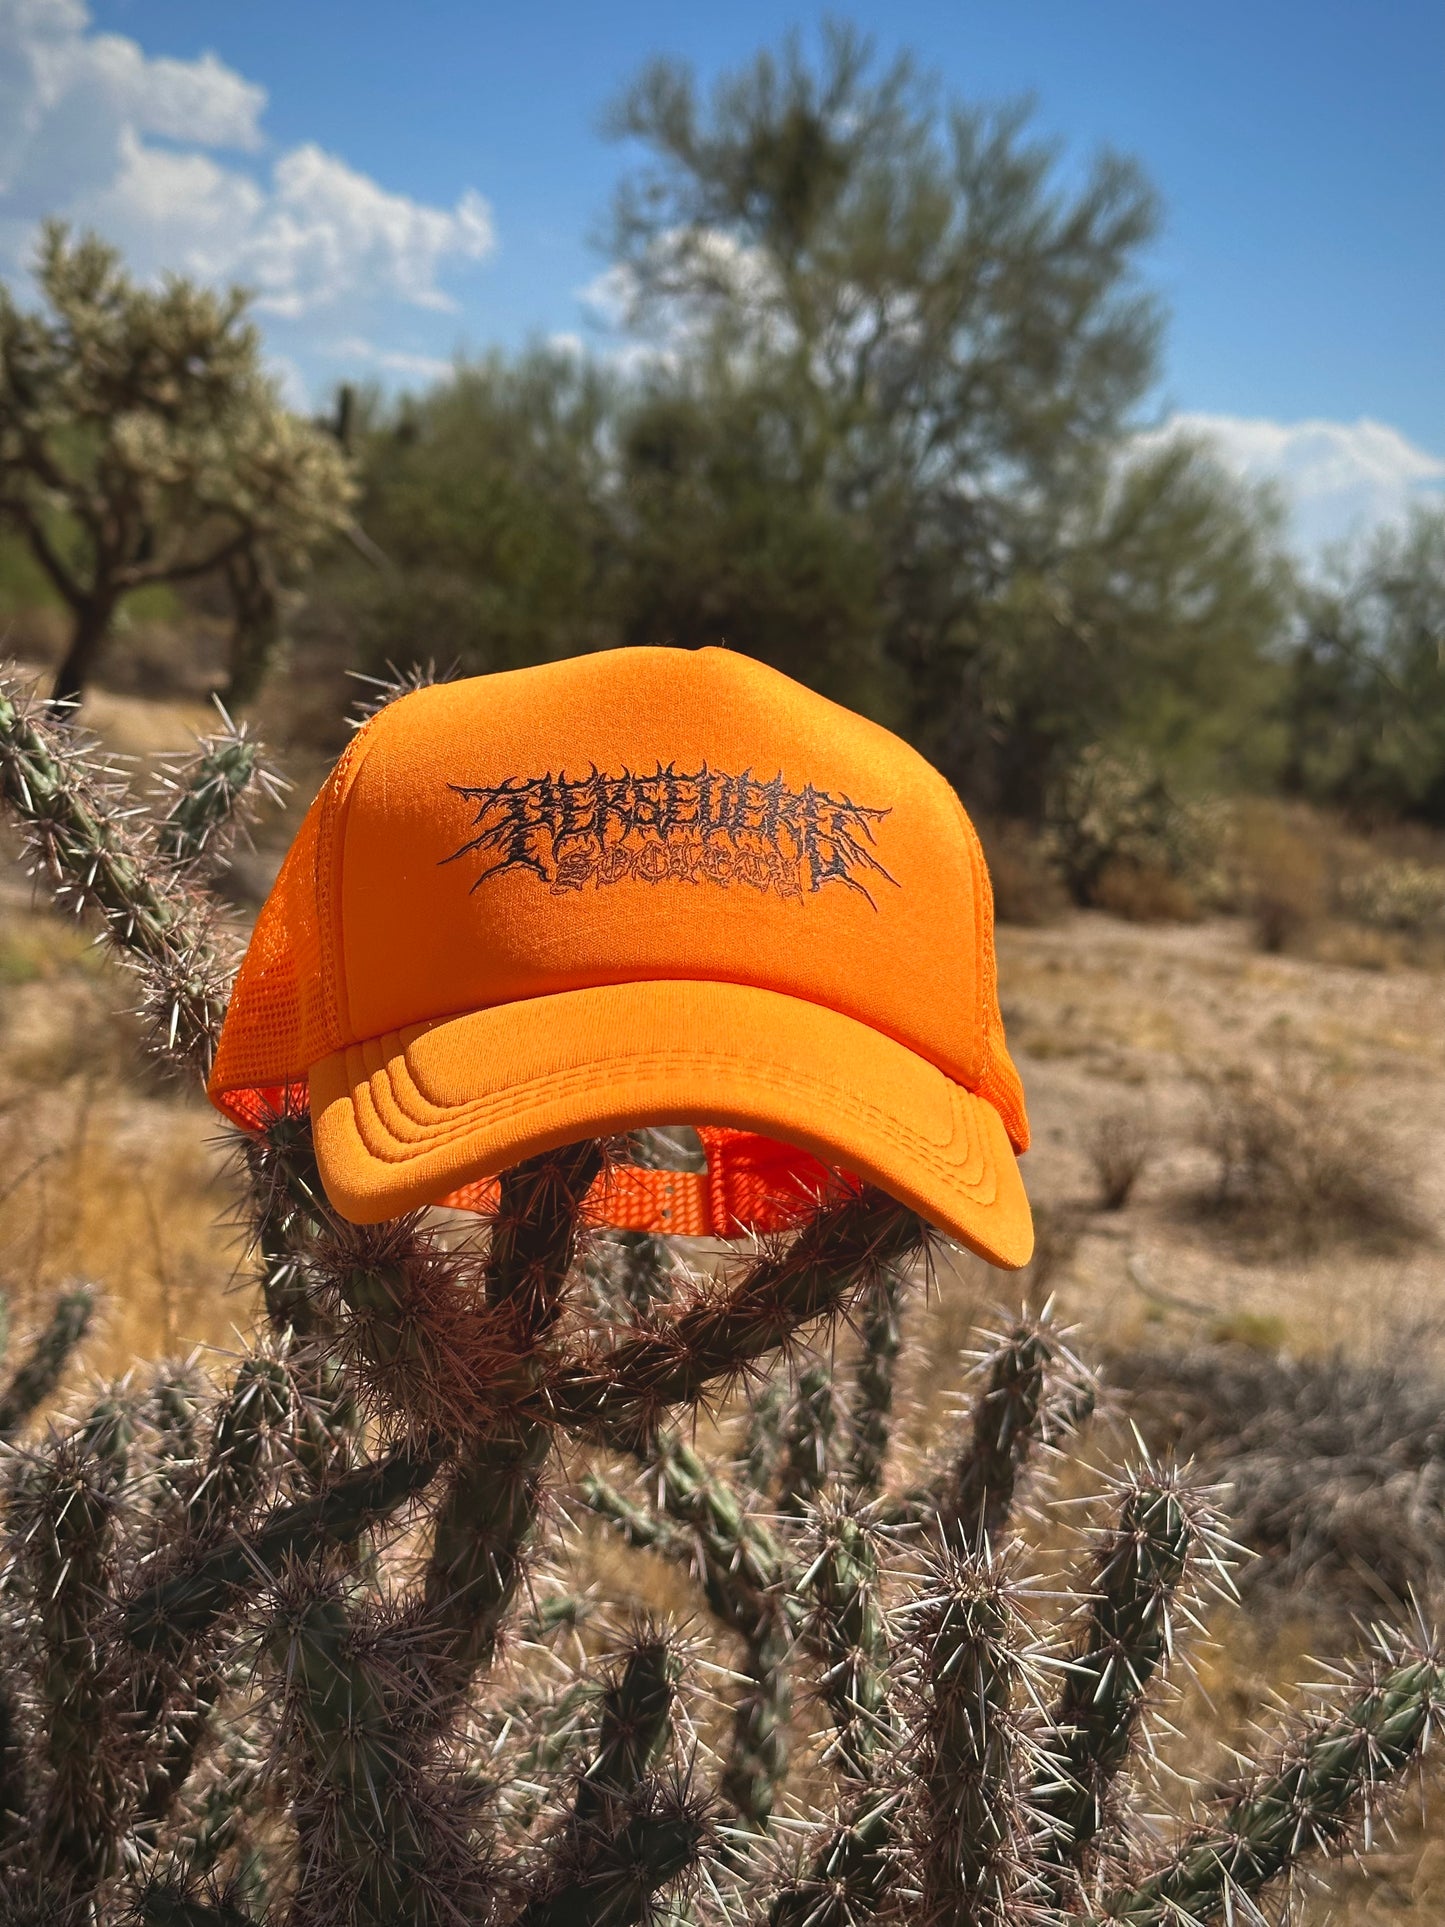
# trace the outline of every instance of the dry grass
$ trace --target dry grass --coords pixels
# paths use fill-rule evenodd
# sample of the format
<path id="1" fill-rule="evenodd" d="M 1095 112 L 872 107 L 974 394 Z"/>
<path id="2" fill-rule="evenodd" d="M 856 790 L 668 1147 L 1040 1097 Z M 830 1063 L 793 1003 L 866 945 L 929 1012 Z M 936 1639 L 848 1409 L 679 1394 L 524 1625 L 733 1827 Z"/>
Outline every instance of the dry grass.
<path id="1" fill-rule="evenodd" d="M 1124 1209 L 1155 1153 L 1155 1130 L 1147 1108 L 1136 1106 L 1114 1106 L 1098 1114 L 1085 1132 L 1085 1148 L 1098 1185 L 1099 1202 L 1103 1210 L 1113 1212 Z"/>
<path id="2" fill-rule="evenodd" d="M 1105 865 L 1090 895 L 1094 906 L 1127 921 L 1142 923 L 1197 922 L 1202 914 L 1196 895 L 1187 883 L 1164 868 L 1120 857 Z"/>
<path id="3" fill-rule="evenodd" d="M 1057 922 L 1070 908 L 1068 894 L 1058 871 L 1038 835 L 1023 824 L 1012 822 L 984 822 L 978 825 L 988 863 L 993 890 L 996 918 L 1002 923 L 1035 928 Z"/>
<path id="4" fill-rule="evenodd" d="M 1233 1488 L 1228 1503 L 1234 1535 L 1258 1556 L 1241 1574 L 1246 1588 L 1309 1594 L 1316 1610 L 1378 1612 L 1383 1605 L 1399 1612 L 1410 1595 L 1435 1596 L 1445 1582 L 1445 1378 L 1401 1363 L 1361 1364 L 1341 1356 L 1286 1358 L 1236 1344 L 1130 1350 L 1110 1361 L 1109 1378 L 1132 1395 L 1132 1405 L 1158 1439 L 1199 1458 L 1208 1474 Z"/>
<path id="5" fill-rule="evenodd" d="M 1216 1161 L 1215 1182 L 1201 1200 L 1247 1243 L 1266 1250 L 1308 1253 L 1332 1241 L 1395 1251 L 1428 1235 L 1415 1201 L 1411 1155 L 1392 1130 L 1363 1117 L 1348 1083 L 1307 1062 L 1281 1057 L 1260 1065 L 1239 1065 L 1210 1079 L 1199 1139 Z"/>

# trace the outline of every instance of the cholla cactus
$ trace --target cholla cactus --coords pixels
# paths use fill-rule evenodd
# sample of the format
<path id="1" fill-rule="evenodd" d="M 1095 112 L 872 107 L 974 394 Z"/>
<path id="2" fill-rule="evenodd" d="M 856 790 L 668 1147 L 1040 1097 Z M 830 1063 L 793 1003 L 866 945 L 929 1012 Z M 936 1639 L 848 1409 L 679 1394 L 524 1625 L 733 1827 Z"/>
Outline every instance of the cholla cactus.
<path id="1" fill-rule="evenodd" d="M 658 1920 L 834 1927 L 878 1919 L 1013 1927 L 1240 1919 L 1309 1852 L 1347 1844 L 1441 1719 L 1445 1670 L 1430 1641 L 1394 1633 L 1239 1784 L 1190 1809 L 1173 1851 L 1137 1823 L 1136 1771 L 1176 1636 L 1221 1568 L 1210 1505 L 1179 1472 L 1141 1461 L 1107 1493 L 1071 1616 L 1049 1615 L 1021 1577 L 1020 1531 L 1045 1500 L 1035 1465 L 1089 1410 L 1091 1386 L 1048 1317 L 1017 1319 L 986 1345 L 960 1439 L 933 1480 L 902 1480 L 888 1441 L 902 1319 L 930 1240 L 911 1211 L 868 1189 L 831 1199 L 785 1238 L 703 1278 L 657 1240 L 590 1238 L 581 1213 L 604 1147 L 565 1146 L 509 1171 L 487 1236 L 458 1242 L 417 1217 L 360 1229 L 333 1216 L 318 1185 L 305 1116 L 281 1115 L 241 1157 L 265 1327 L 222 1385 L 168 1364 L 33 1433 L 90 1300 L 65 1299 L 3 1396 L 5 1581 L 0 1587 L 0 1891 L 7 1923 L 212 1927 L 614 1926 Z M 142 974 L 161 1052 L 192 1075 L 208 1061 L 227 971 L 194 854 L 175 824 L 137 816 L 85 744 L 0 687 L 0 782 L 55 879 Z M 581 1518 L 688 1569 L 737 1658 L 651 1621 L 612 1636 L 587 1595 L 566 1590 L 560 1498 Z M 708 1463 L 693 1440 L 696 1410 L 746 1382 L 754 1393 L 734 1458 Z M 727 1704 L 690 1718 L 703 1677 Z M 861 1352 L 828 1343 L 853 1315 Z M 204 817 L 214 793 L 188 782 Z"/>

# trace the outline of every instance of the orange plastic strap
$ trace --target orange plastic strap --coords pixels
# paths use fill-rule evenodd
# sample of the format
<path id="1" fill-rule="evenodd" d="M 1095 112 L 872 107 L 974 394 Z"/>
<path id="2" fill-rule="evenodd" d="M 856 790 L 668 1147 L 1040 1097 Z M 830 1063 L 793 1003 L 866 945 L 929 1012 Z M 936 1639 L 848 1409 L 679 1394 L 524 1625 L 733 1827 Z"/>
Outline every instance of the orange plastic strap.
<path id="1" fill-rule="evenodd" d="M 720 1127 L 697 1127 L 709 1166 L 703 1174 L 613 1164 L 599 1177 L 588 1196 L 587 1214 L 596 1224 L 668 1235 L 731 1238 L 785 1229 L 843 1183 L 856 1183 L 797 1148 L 758 1135 Z M 500 1186 L 494 1177 L 470 1183 L 437 1201 L 441 1205 L 486 1214 L 496 1209 Z"/>
<path id="2" fill-rule="evenodd" d="M 758 1135 L 724 1127 L 700 1125 L 697 1132 L 708 1161 L 705 1173 L 670 1171 L 613 1163 L 597 1179 L 587 1199 L 587 1216 L 595 1224 L 665 1235 L 734 1238 L 786 1229 L 841 1186 L 855 1188 L 859 1180 L 826 1165 L 799 1148 Z M 228 1095 L 227 1104 L 236 1121 L 253 1130 L 265 1130 L 277 1117 L 305 1115 L 309 1103 L 306 1083 L 297 1082 Z M 500 1192 L 497 1178 L 475 1180 L 434 1201 L 442 1206 L 488 1215 L 495 1210 Z"/>

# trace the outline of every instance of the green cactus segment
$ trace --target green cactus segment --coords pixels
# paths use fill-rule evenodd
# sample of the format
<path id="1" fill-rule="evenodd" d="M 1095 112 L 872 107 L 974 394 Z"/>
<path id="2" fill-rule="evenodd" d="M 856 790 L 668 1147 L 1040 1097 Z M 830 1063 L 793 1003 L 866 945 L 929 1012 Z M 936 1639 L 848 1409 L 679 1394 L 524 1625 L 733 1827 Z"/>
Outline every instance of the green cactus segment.
<path id="1" fill-rule="evenodd" d="M 632 1541 L 663 1552 L 694 1568 L 714 1615 L 743 1639 L 743 1685 L 734 1709 L 731 1743 L 722 1778 L 722 1790 L 747 1827 L 766 1827 L 787 1769 L 792 1690 L 789 1662 L 802 1607 L 785 1583 L 787 1570 L 782 1549 L 768 1528 L 750 1514 L 747 1497 L 707 1467 L 694 1450 L 675 1436 L 655 1438 L 642 1453 L 660 1515 L 647 1515 L 596 1478 L 584 1487 L 584 1495 Z"/>
<path id="2" fill-rule="evenodd" d="M 306 1761 L 296 1809 L 301 1876 L 292 1917 L 299 1924 L 344 1919 L 354 1927 L 431 1927 L 480 1914 L 486 1891 L 485 1874 L 470 1845 L 466 1794 L 418 1736 L 418 1715 L 425 1710 L 424 1689 L 389 1641 L 386 1628 L 359 1619 L 340 1596 L 301 1581 L 290 1600 L 284 1594 L 270 1649 L 284 1688 L 283 1722 Z"/>
<path id="3" fill-rule="evenodd" d="M 897 1835 L 905 1799 L 901 1789 L 871 1790 L 860 1798 L 844 1823 L 830 1830 L 806 1868 L 774 1896 L 767 1915 L 768 1927 L 870 1927 L 878 1908 L 899 1873 Z"/>
<path id="4" fill-rule="evenodd" d="M 487 1302 L 497 1308 L 505 1307 L 515 1318 L 522 1334 L 532 1341 L 542 1336 L 558 1316 L 564 1284 L 570 1269 L 586 1195 L 602 1164 L 601 1148 L 594 1142 L 585 1141 L 534 1157 L 504 1173 L 489 1248 L 486 1287 Z"/>
<path id="5" fill-rule="evenodd" d="M 223 856 L 236 831 L 244 824 L 256 791 L 275 795 L 275 780 L 265 769 L 258 743 L 247 734 L 244 724 L 202 741 L 198 755 L 168 773 L 165 788 L 170 801 L 157 826 L 157 848 L 163 857 L 176 864 L 190 864 Z"/>
<path id="6" fill-rule="evenodd" d="M 24 824 L 62 899 L 101 914 L 114 947 L 145 970 L 150 1010 L 164 1052 L 207 1072 L 224 1014 L 228 973 L 214 951 L 205 903 L 186 888 L 133 831 L 113 792 L 114 783 L 78 732 L 43 721 L 39 708 L 8 682 L 0 681 L 0 793 Z"/>
<path id="7" fill-rule="evenodd" d="M 292 1387 L 286 1370 L 278 1361 L 253 1357 L 244 1360 L 237 1372 L 228 1399 L 217 1420 L 204 1475 L 189 1502 L 187 1523 L 200 1540 L 207 1541 L 233 1526 L 255 1502 L 263 1486 L 267 1451 L 291 1415 Z"/>
<path id="8" fill-rule="evenodd" d="M 918 1634 L 928 1686 L 928 1700 L 918 1772 L 922 1796 L 923 1918 L 955 1927 L 1007 1927 L 1022 1900 L 1027 1876 L 1020 1860 L 1026 1837 L 1020 1798 L 1022 1751 L 1015 1709 L 1024 1695 L 1023 1628 L 999 1563 L 972 1554 L 941 1553 L 936 1597 L 923 1612 Z"/>
<path id="9" fill-rule="evenodd" d="M 1080 1867 L 1104 1821 L 1109 1793 L 1134 1744 L 1146 1689 L 1172 1649 L 1171 1608 L 1199 1534 L 1176 1477 L 1146 1470 L 1124 1485 L 1116 1524 L 1106 1537 L 1091 1591 L 1091 1603 L 1084 1639 L 1067 1664 L 1060 1701 L 1051 1721 L 1056 1737 L 1050 1748 L 1057 1771 L 1036 1789 L 1038 1805 L 1053 1830 L 1049 1854 L 1060 1863 Z"/>
<path id="10" fill-rule="evenodd" d="M 124 1481 L 131 1433 L 122 1409 L 107 1400 L 83 1429 L 25 1465 L 13 1500 L 11 1526 L 21 1550 L 22 1570 L 35 1601 L 35 1633 L 39 1646 L 36 1683 L 43 1703 L 43 1752 L 49 1775 L 36 1833 L 40 1867 L 77 1904 L 117 1867 L 126 1792 L 122 1768 L 123 1680 L 114 1675 L 103 1620 L 114 1576 L 117 1519 L 125 1504 Z"/>
<path id="11" fill-rule="evenodd" d="M 1445 1672 L 1434 1655 L 1391 1666 L 1379 1665 L 1334 1718 L 1321 1720 L 1292 1744 L 1274 1767 L 1224 1802 L 1222 1824 L 1191 1837 L 1172 1860 L 1134 1888 L 1110 1895 L 1100 1918 L 1134 1927 L 1171 1927 L 1182 1919 L 1202 1922 L 1245 1917 L 1239 1899 L 1253 1900 L 1272 1882 L 1291 1872 L 1303 1855 L 1335 1851 L 1347 1841 L 1386 1784 L 1406 1771 L 1418 1758 L 1445 1710 Z"/>
<path id="12" fill-rule="evenodd" d="M 783 1385 L 776 1376 L 759 1386 L 750 1400 L 743 1458 L 739 1470 L 746 1490 L 764 1499 L 771 1491 L 783 1453 L 782 1425 L 786 1399 Z"/>
<path id="13" fill-rule="evenodd" d="M 635 1549 L 656 1552 L 683 1565 L 691 1565 L 695 1543 L 692 1537 L 650 1508 L 633 1503 L 600 1475 L 588 1472 L 581 1481 L 578 1494 L 585 1505 L 617 1530 L 627 1544 Z"/>
<path id="14" fill-rule="evenodd" d="M 964 1534 L 968 1542 L 997 1542 L 1005 1531 L 1012 1509 L 1019 1475 L 1037 1439 L 1044 1405 L 1046 1375 L 1052 1356 L 1048 1332 L 1039 1326 L 1022 1324 L 1011 1333 L 989 1362 L 986 1384 L 976 1401 L 969 1444 L 954 1467 L 940 1510 L 943 1520 Z"/>
<path id="15" fill-rule="evenodd" d="M 645 1231 L 619 1229 L 599 1234 L 584 1261 L 583 1274 L 602 1310 L 633 1319 L 647 1316 L 670 1297 L 677 1266 L 666 1238 Z"/>
<path id="16" fill-rule="evenodd" d="M 864 1299 L 861 1321 L 862 1344 L 850 1408 L 850 1438 L 846 1481 L 857 1498 L 865 1502 L 880 1492 L 891 1435 L 896 1362 L 901 1348 L 903 1284 L 896 1272 L 886 1271 Z"/>
<path id="17" fill-rule="evenodd" d="M 881 1594 L 876 1541 L 866 1522 L 851 1513 L 825 1514 L 821 1522 L 822 1547 L 798 1584 L 814 1605 L 809 1622 L 810 1639 L 824 1662 L 820 1688 L 834 1720 L 837 1738 L 833 1751 L 843 1772 L 853 1779 L 869 1780 L 882 1752 L 897 1733 L 890 1698 L 890 1636 Z"/>
<path id="18" fill-rule="evenodd" d="M 772 1600 L 758 1601 L 751 1624 L 744 1634 L 741 1680 L 734 1707 L 729 1744 L 720 1779 L 720 1790 L 747 1829 L 761 1832 L 768 1828 L 787 1778 L 791 1751 L 789 1725 L 793 1709 L 793 1682 L 790 1668 L 794 1642 L 785 1604 Z"/>
<path id="19" fill-rule="evenodd" d="M 34 1340 L 25 1359 L 0 1397 L 0 1440 L 13 1439 L 28 1419 L 52 1396 L 74 1352 L 88 1330 L 94 1313 L 95 1295 L 91 1288 L 80 1284 L 59 1296 L 47 1324 Z"/>
<path id="20" fill-rule="evenodd" d="M 524 1569 L 524 1550 L 535 1521 L 543 1470 L 551 1445 L 551 1434 L 541 1425 L 528 1425 L 512 1434 L 483 1439 L 469 1449 L 454 1469 L 437 1512 L 424 1589 L 428 1638 L 434 1653 L 438 1710 L 460 1694 L 478 1669 L 490 1663 L 499 1626 L 511 1604 Z"/>
<path id="21" fill-rule="evenodd" d="M 325 1324 L 309 1279 L 308 1261 L 328 1233 L 330 1216 L 316 1164 L 309 1113 L 283 1115 L 271 1121 L 264 1133 L 246 1135 L 239 1141 L 252 1198 L 256 1249 L 261 1261 L 261 1278 L 266 1312 L 273 1332 L 279 1337 L 317 1338 L 325 1335 Z"/>
<path id="22" fill-rule="evenodd" d="M 579 1786 L 573 1817 L 582 1825 L 602 1815 L 611 1801 L 625 1796 L 638 1787 L 656 1764 L 670 1736 L 672 1714 L 681 1672 L 680 1662 L 666 1638 L 657 1633 L 643 1634 L 628 1654 L 620 1674 L 604 1695 L 599 1743 L 596 1754 Z"/>
<path id="23" fill-rule="evenodd" d="M 199 1898 L 184 1889 L 158 1883 L 139 1897 L 134 1916 L 138 1927 L 258 1927 L 254 1916 L 231 1900 L 221 1897 L 213 1901 Z"/>
<path id="24" fill-rule="evenodd" d="M 831 1454 L 836 1428 L 832 1374 L 826 1362 L 810 1364 L 800 1375 L 796 1395 L 785 1426 L 780 1509 L 785 1516 L 800 1520 L 823 1488 L 831 1468 Z"/>
<path id="25" fill-rule="evenodd" d="M 787 1571 L 783 1551 L 769 1530 L 750 1514 L 746 1500 L 726 1479 L 710 1470 L 693 1449 L 673 1435 L 656 1442 L 649 1465 L 659 1503 L 669 1518 L 689 1529 L 689 1548 L 711 1610 L 743 1640 L 742 1683 L 734 1708 L 730 1741 L 721 1778 L 721 1791 L 748 1828 L 767 1827 L 787 1773 L 793 1692 L 790 1663 L 800 1606 L 785 1584 Z"/>
<path id="26" fill-rule="evenodd" d="M 186 1559 L 179 1570 L 135 1593 L 125 1604 L 121 1622 L 127 1641 L 139 1650 L 179 1652 L 209 1634 L 218 1620 L 239 1605 L 246 1592 L 266 1585 L 290 1559 L 312 1560 L 328 1547 L 348 1543 L 420 1494 L 436 1475 L 440 1460 L 436 1450 L 403 1448 L 383 1460 L 361 1466 L 316 1497 L 279 1510 L 248 1534 L 229 1534 L 213 1548 Z"/>
<path id="27" fill-rule="evenodd" d="M 648 1804 L 629 1813 L 621 1825 L 596 1846 L 572 1879 L 530 1902 L 514 1919 L 513 1927 L 631 1927 L 657 1918 L 653 1896 L 685 1875 L 696 1864 L 706 1839 L 705 1820 L 692 1802 L 659 1794 Z"/>
<path id="28" fill-rule="evenodd" d="M 761 1257 L 728 1294 L 687 1307 L 661 1332 L 624 1340 L 595 1362 L 585 1360 L 560 1369 L 549 1387 L 548 1408 L 569 1429 L 605 1428 L 615 1440 L 630 1426 L 636 1439 L 644 1438 L 662 1411 L 675 1404 L 696 1402 L 716 1382 L 736 1379 L 756 1360 L 790 1342 L 801 1327 L 838 1310 L 856 1293 L 871 1286 L 885 1268 L 910 1261 L 925 1251 L 930 1233 L 915 1213 L 875 1190 L 867 1188 L 817 1212 L 779 1254 Z"/>
<path id="29" fill-rule="evenodd" d="M 672 1716 L 680 1675 L 679 1662 L 664 1634 L 643 1630 L 604 1693 L 598 1743 L 594 1758 L 579 1782 L 571 1816 L 551 1841 L 549 1855 L 535 1879 L 533 1897 L 518 1919 L 532 1923 L 640 1921 L 651 1917 L 651 1896 L 691 1867 L 703 1840 L 701 1816 L 685 1794 L 656 1780 L 652 1772 L 671 1738 Z"/>
<path id="30" fill-rule="evenodd" d="M 525 1548 L 533 1527 L 552 1433 L 543 1422 L 522 1419 L 466 1444 L 438 1512 L 424 1590 L 428 1630 L 438 1666 L 437 1705 L 446 1706 L 491 1658 L 500 1621 L 510 1605 L 523 1570 Z M 507 1319 L 529 1376 L 546 1372 L 545 1359 L 526 1355 L 556 1321 L 576 1247 L 586 1195 L 601 1165 L 600 1146 L 585 1142 L 540 1155 L 505 1173 L 487 1258 L 485 1289 L 487 1305 Z"/>

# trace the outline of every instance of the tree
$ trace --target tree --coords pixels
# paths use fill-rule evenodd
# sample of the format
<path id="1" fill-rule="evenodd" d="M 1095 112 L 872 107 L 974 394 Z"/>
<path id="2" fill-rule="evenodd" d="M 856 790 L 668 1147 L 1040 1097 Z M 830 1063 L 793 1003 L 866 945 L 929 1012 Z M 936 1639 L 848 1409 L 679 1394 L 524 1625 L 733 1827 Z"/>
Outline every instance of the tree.
<path id="1" fill-rule="evenodd" d="M 1445 508 L 1417 506 L 1404 526 L 1383 528 L 1357 554 L 1336 553 L 1327 580 L 1305 586 L 1281 705 L 1287 739 L 1285 781 L 1296 792 L 1372 814 L 1408 815 L 1445 825 Z"/>
<path id="2" fill-rule="evenodd" d="M 27 313 L 0 287 L 0 520 L 17 529 L 72 615 L 71 639 L 52 692 L 57 702 L 81 696 L 125 596 L 149 585 L 222 577 L 234 614 L 228 696 L 242 701 L 255 691 L 276 638 L 286 591 L 318 541 L 347 522 L 352 490 L 348 461 L 330 437 L 287 411 L 262 367 L 259 336 L 245 318 L 247 299 L 238 289 L 222 296 L 173 276 L 158 289 L 140 288 L 126 275 L 116 252 L 92 236 L 73 243 L 63 225 L 45 228 L 34 272 L 48 312 Z"/>
<path id="3" fill-rule="evenodd" d="M 496 354 L 466 367 L 418 401 L 361 412 L 365 525 L 392 567 L 352 577 L 353 611 L 370 666 L 435 654 L 480 674 L 608 645 L 617 640 L 611 609 L 611 562 L 614 551 L 606 442 L 612 419 L 612 383 L 575 355 L 538 351 L 511 362 Z"/>
<path id="4" fill-rule="evenodd" d="M 629 618 L 638 639 L 730 640 L 905 728 L 978 804 L 1029 811 L 1083 737 L 1130 717 L 1134 689 L 1200 686 L 1216 643 L 1238 671 L 1261 657 L 1279 622 L 1272 523 L 1196 457 L 1128 461 L 1138 405 L 1155 377 L 1160 314 L 1139 283 L 1139 257 L 1158 225 L 1155 197 L 1133 162 L 1103 154 L 1074 189 L 1058 182 L 1053 149 L 1027 137 L 1025 113 L 943 105 L 906 59 L 879 74 L 866 42 L 832 25 L 812 66 L 795 38 L 722 82 L 706 104 L 688 70 L 663 60 L 649 66 L 612 111 L 611 132 L 647 150 L 614 205 L 612 286 L 624 318 L 655 350 L 645 398 L 621 444 L 634 582 Z"/>

